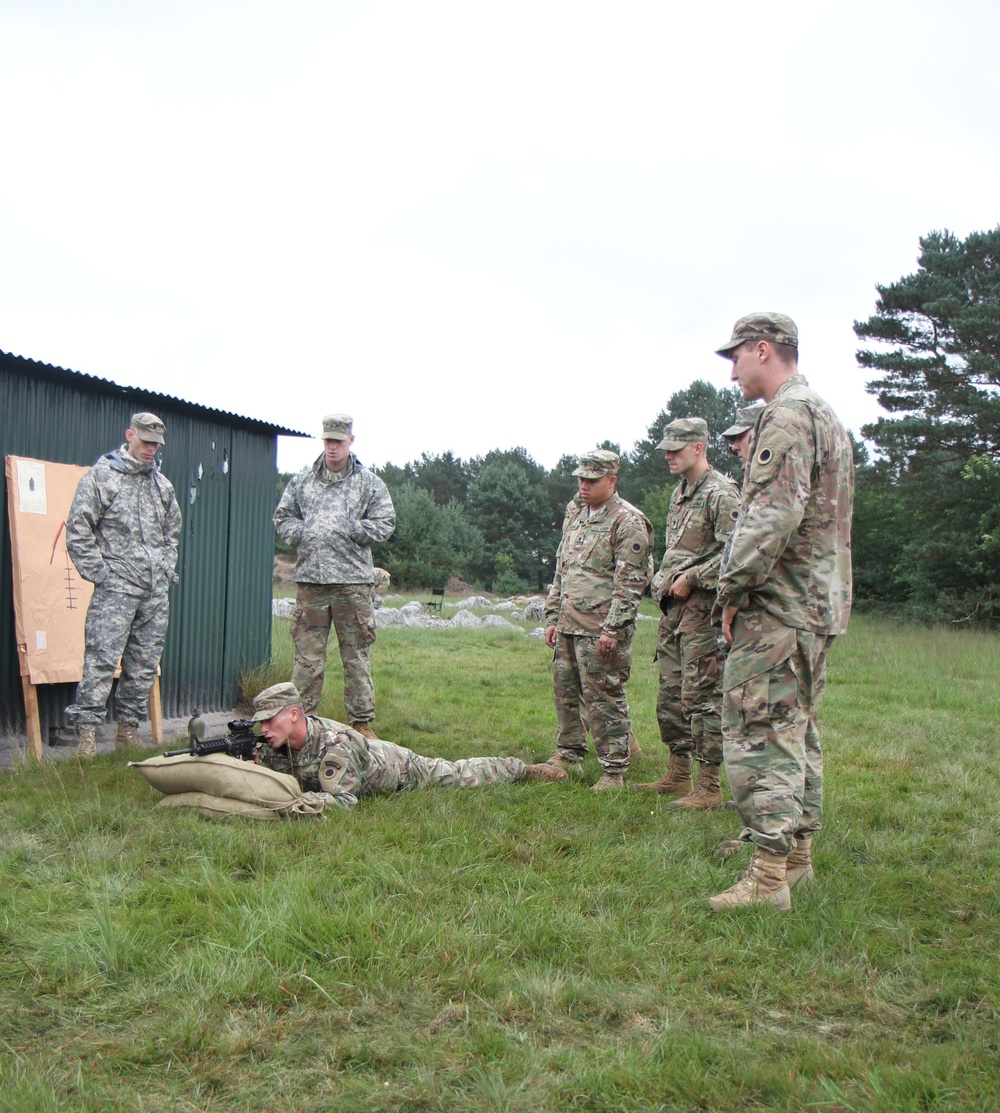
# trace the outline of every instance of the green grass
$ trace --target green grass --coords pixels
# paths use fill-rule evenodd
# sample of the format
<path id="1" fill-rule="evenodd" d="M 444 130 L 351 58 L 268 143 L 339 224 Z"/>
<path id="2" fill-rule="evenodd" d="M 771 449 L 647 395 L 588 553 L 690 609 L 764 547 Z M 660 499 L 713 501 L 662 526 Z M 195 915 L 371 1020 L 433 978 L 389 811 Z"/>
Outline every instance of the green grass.
<path id="1" fill-rule="evenodd" d="M 156 807 L 157 793 L 112 755 L 88 764 L 46 762 L 0 782 L 3 841 L 0 892 L 0 1110 L 720 1110 L 924 1111 L 997 1109 L 1000 1086 L 997 971 L 1000 781 L 996 760 L 1000 648 L 995 637 L 858 620 L 834 648 L 821 724 L 827 758 L 827 825 L 814 844 L 818 883 L 793 890 L 793 909 L 713 917 L 704 898 L 729 884 L 742 863 L 714 859 L 714 845 L 737 830 L 733 812 L 680 816 L 641 794 L 592 795 L 596 761 L 566 787 L 534 784 L 408 794 L 366 801 L 355 812 L 284 823 L 213 822 Z M 514 753 L 531 760 L 549 755 L 554 737 L 549 652 L 540 641 L 497 630 L 422 631 L 381 630 L 374 654 L 380 733 L 428 754 Z M 666 765 L 655 727 L 654 623 L 642 623 L 637 636 L 630 699 L 646 758 L 631 777 L 657 776 Z M 275 679 L 289 675 L 288 623 L 275 623 Z M 336 653 L 322 710 L 343 715 Z"/>

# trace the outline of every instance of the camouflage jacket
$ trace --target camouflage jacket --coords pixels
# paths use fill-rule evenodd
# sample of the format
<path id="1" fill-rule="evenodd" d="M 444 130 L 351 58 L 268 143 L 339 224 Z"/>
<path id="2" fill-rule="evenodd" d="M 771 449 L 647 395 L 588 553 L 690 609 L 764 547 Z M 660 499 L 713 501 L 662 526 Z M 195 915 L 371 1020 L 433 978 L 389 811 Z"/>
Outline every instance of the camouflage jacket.
<path id="1" fill-rule="evenodd" d="M 650 521 L 636 508 L 615 494 L 591 517 L 589 507 L 577 498 L 568 503 L 556 559 L 556 573 L 545 603 L 545 625 L 555 625 L 560 633 L 599 637 L 602 633 L 619 639 L 632 636 L 640 599 L 652 576 L 652 529 Z"/>
<path id="2" fill-rule="evenodd" d="M 278 535 L 297 550 L 295 581 L 302 583 L 334 584 L 372 583 L 374 574 L 370 545 L 389 539 L 395 527 L 395 513 L 389 492 L 382 480 L 364 466 L 351 453 L 345 477 L 340 480 L 329 479 L 323 456 L 288 482 L 272 518 Z"/>
<path id="3" fill-rule="evenodd" d="M 739 491 L 734 482 L 710 467 L 691 485 L 683 478 L 671 494 L 665 534 L 666 549 L 662 563 L 652 582 L 652 595 L 659 605 L 675 579 L 684 573 L 693 590 L 715 593 L 723 547 L 732 531 L 738 514 Z"/>
<path id="4" fill-rule="evenodd" d="M 404 789 L 409 786 L 408 765 L 414 755 L 412 751 L 383 740 L 370 740 L 346 725 L 333 720 L 311 716 L 307 720 L 308 732 L 304 746 L 297 752 L 285 746 L 273 751 L 265 742 L 258 752 L 261 763 L 280 772 L 294 776 L 304 791 L 325 792 L 331 796 L 333 805 L 345 809 L 354 808 L 361 797 Z"/>
<path id="5" fill-rule="evenodd" d="M 155 463 L 145 464 L 130 457 L 125 446 L 104 455 L 79 481 L 66 524 L 66 547 L 81 576 L 94 584 L 103 584 L 109 589 L 131 596 L 164 594 L 177 579 L 176 568 L 182 517 L 174 489 Z"/>
<path id="6" fill-rule="evenodd" d="M 739 515 L 720 572 L 717 604 L 721 607 L 749 602 L 775 617 L 783 626 L 828 635 L 845 631 L 852 602 L 851 527 L 854 482 L 852 446 L 848 434 L 827 403 L 810 388 L 801 374 L 787 379 L 761 413 L 746 472 Z"/>

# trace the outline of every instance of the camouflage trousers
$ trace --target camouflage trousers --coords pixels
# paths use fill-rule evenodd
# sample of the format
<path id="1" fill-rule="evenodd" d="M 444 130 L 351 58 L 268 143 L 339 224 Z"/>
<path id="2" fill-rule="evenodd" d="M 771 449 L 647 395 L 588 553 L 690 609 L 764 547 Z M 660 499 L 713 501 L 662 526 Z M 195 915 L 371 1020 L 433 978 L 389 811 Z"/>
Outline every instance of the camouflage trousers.
<path id="1" fill-rule="evenodd" d="M 299 582 L 292 620 L 291 632 L 294 648 L 293 684 L 299 689 L 306 714 L 315 714 L 322 693 L 331 625 L 336 632 L 344 676 L 344 706 L 350 723 L 373 721 L 375 713 L 374 690 L 370 672 L 370 648 L 376 638 L 371 584 L 324 585 Z"/>
<path id="2" fill-rule="evenodd" d="M 723 761 L 723 743 L 721 719 L 722 679 L 727 650 L 719 645 L 719 628 L 711 625 L 708 616 L 691 630 L 688 623 L 672 621 L 672 616 L 661 618 L 656 658 L 659 669 L 659 688 L 656 705 L 656 712 L 661 739 L 674 755 L 694 758 L 700 762 L 719 764 Z"/>
<path id="3" fill-rule="evenodd" d="M 761 611 L 740 611 L 734 625 L 734 643 L 727 660 L 724 679 L 723 726 L 726 773 L 743 826 L 739 837 L 775 853 L 790 854 L 796 836 L 817 831 L 821 828 L 823 796 L 823 761 L 817 718 L 825 687 L 826 660 L 834 637 L 784 627 Z"/>
<path id="4" fill-rule="evenodd" d="M 377 746 L 373 743 L 369 744 L 372 754 L 378 753 L 382 767 L 379 778 L 379 791 L 402 791 L 430 787 L 447 787 L 470 788 L 523 780 L 525 763 L 516 757 L 473 757 L 453 762 L 442 758 L 425 757 L 397 744 L 380 741 Z"/>
<path id="5" fill-rule="evenodd" d="M 629 764 L 630 713 L 625 691 L 631 668 L 631 639 L 620 639 L 609 661 L 603 661 L 598 652 L 599 637 L 558 634 L 554 658 L 554 700 L 558 727 L 557 754 L 569 763 L 582 762 L 586 755 L 586 737 L 581 724 L 581 712 L 585 712 L 601 767 L 610 772 L 624 772 Z"/>
<path id="6" fill-rule="evenodd" d="M 76 726 L 95 726 L 104 723 L 115 671 L 121 660 L 121 673 L 115 694 L 115 720 L 120 723 L 138 724 L 148 718 L 148 701 L 162 652 L 168 626 L 169 604 L 167 595 L 131 596 L 96 586 L 88 609 L 85 626 L 85 650 L 82 678 L 78 686 L 74 703 L 66 708 L 66 715 Z"/>

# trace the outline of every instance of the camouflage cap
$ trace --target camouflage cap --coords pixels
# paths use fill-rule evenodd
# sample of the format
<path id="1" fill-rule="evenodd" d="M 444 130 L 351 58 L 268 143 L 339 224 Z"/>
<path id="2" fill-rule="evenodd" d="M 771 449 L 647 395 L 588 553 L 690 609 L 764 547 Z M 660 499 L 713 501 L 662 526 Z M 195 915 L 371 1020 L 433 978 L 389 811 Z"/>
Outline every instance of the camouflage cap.
<path id="1" fill-rule="evenodd" d="M 731 339 L 716 351 L 718 355 L 729 358 L 731 351 L 746 341 L 764 340 L 798 348 L 798 336 L 797 327 L 791 318 L 783 314 L 775 312 L 755 312 L 742 317 L 734 324 Z"/>
<path id="2" fill-rule="evenodd" d="M 160 418 L 150 412 L 140 412 L 132 416 L 130 426 L 141 441 L 164 444 L 165 425 Z"/>
<path id="3" fill-rule="evenodd" d="M 601 449 L 595 449 L 587 453 L 581 455 L 579 465 L 571 474 L 576 477 L 595 480 L 607 475 L 617 475 L 619 471 L 620 461 L 619 455 L 613 451 Z"/>
<path id="4" fill-rule="evenodd" d="M 753 406 L 739 408 L 735 422 L 720 434 L 724 438 L 734 438 L 754 428 L 758 416 L 764 407 L 761 403 Z"/>
<path id="5" fill-rule="evenodd" d="M 292 682 L 283 682 L 269 687 L 261 691 L 253 700 L 254 711 L 252 722 L 259 722 L 269 719 L 288 706 L 301 703 L 301 694 Z"/>
<path id="6" fill-rule="evenodd" d="M 323 426 L 322 439 L 326 440 L 330 439 L 342 441 L 352 438 L 353 419 L 350 415 L 339 413 L 326 415 L 323 419 Z"/>
<path id="7" fill-rule="evenodd" d="M 678 451 L 690 444 L 699 443 L 708 444 L 709 434 L 707 423 L 703 418 L 677 418 L 664 428 L 663 438 L 657 447 L 657 451 Z"/>

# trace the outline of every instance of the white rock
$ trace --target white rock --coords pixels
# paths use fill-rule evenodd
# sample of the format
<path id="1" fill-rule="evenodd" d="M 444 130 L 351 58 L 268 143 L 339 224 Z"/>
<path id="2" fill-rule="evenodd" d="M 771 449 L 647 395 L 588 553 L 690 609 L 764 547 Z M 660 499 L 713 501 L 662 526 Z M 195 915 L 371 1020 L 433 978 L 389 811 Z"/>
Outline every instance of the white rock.
<path id="1" fill-rule="evenodd" d="M 294 605 L 294 599 L 290 598 L 274 598 L 272 601 L 272 614 L 274 617 L 291 618 Z"/>
<path id="2" fill-rule="evenodd" d="M 461 627 L 477 627 L 483 625 L 483 620 L 467 611 L 463 610 L 456 613 L 446 624 L 454 628 Z"/>

